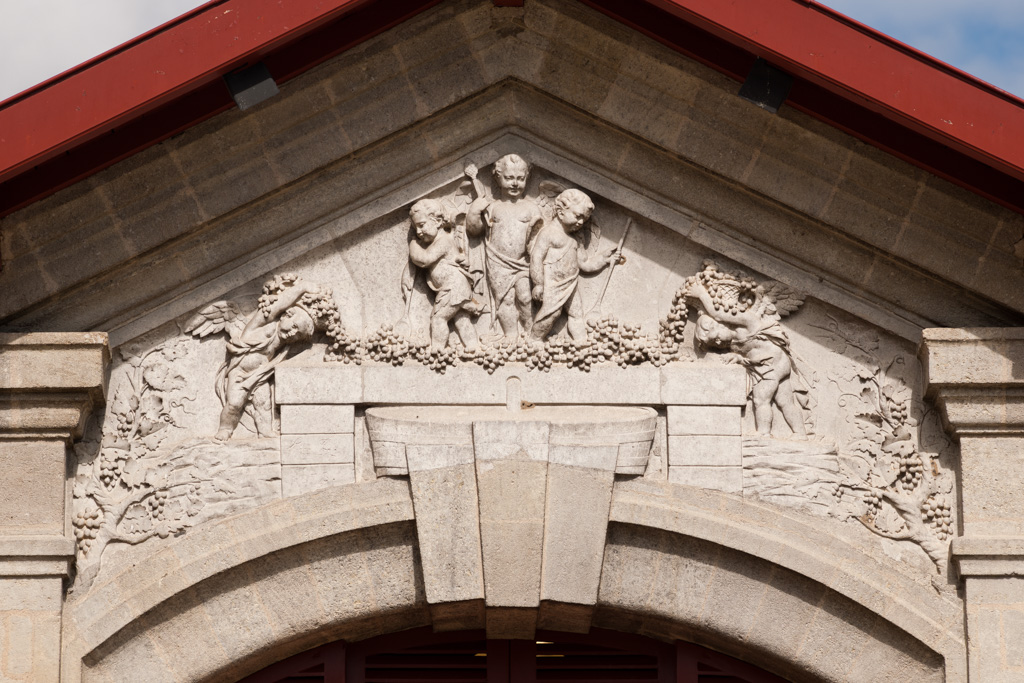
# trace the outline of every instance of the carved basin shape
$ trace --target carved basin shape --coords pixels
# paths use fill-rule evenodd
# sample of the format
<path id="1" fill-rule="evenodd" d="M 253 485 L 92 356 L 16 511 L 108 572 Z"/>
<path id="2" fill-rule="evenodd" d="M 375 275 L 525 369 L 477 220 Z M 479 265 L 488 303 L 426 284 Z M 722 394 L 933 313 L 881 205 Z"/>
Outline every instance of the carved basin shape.
<path id="1" fill-rule="evenodd" d="M 403 475 L 412 471 L 433 469 L 485 460 L 522 460 L 545 461 L 635 475 L 645 472 L 655 431 L 657 414 L 652 408 L 611 406 L 543 406 L 511 411 L 502 406 L 391 406 L 367 408 L 366 419 L 377 475 Z"/>

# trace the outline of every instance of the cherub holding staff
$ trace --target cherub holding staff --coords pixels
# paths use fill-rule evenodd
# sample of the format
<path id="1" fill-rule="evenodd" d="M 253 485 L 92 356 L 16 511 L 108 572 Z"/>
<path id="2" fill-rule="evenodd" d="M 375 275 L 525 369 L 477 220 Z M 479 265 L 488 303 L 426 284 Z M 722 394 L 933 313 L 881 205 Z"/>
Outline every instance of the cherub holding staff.
<path id="1" fill-rule="evenodd" d="M 590 218 L 594 209 L 593 201 L 577 188 L 562 191 L 555 200 L 554 220 L 547 222 L 538 235 L 530 255 L 530 271 L 533 298 L 541 304 L 534 318 L 531 335 L 536 341 L 545 339 L 560 314 L 565 310 L 569 335 L 574 340 L 586 340 L 586 327 L 582 302 L 578 289 L 579 273 L 595 273 L 620 260 L 619 246 L 590 257 L 574 235 Z"/>

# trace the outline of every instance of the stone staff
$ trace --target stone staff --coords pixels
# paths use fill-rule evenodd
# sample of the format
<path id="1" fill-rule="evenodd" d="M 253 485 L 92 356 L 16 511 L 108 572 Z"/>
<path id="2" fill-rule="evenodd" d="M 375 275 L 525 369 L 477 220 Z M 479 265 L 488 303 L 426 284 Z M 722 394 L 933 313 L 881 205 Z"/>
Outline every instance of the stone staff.
<path id="1" fill-rule="evenodd" d="M 632 224 L 632 217 L 627 217 L 626 226 L 615 251 L 618 257 L 609 267 L 609 271 L 608 276 L 603 286 L 597 301 L 588 314 L 586 318 L 592 318 L 595 314 L 600 315 L 601 306 L 616 265 L 625 263 L 625 259 L 621 253 L 623 245 Z"/>

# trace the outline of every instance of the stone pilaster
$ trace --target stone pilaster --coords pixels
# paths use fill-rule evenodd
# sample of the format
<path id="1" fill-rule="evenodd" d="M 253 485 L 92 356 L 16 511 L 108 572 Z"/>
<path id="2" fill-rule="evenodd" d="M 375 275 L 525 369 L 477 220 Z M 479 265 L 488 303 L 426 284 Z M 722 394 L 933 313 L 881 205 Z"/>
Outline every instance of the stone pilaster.
<path id="1" fill-rule="evenodd" d="M 80 436 L 86 419 L 94 407 L 103 403 L 106 391 L 106 369 L 110 360 L 105 333 L 40 333 L 32 334 L 0 334 L 0 481 L 18 483 L 7 487 L 0 499 L 0 679 L 48 683 L 59 681 L 61 620 L 64 584 L 75 556 L 70 520 L 71 481 L 68 455 L 70 442 Z"/>
<path id="2" fill-rule="evenodd" d="M 927 394 L 940 405 L 948 430 L 960 441 L 960 535 L 951 545 L 954 564 L 964 584 L 969 648 L 968 661 L 970 680 L 997 683 L 1024 682 L 1024 494 L 1024 329 L 1019 328 L 925 329 L 921 353 L 927 375 Z"/>

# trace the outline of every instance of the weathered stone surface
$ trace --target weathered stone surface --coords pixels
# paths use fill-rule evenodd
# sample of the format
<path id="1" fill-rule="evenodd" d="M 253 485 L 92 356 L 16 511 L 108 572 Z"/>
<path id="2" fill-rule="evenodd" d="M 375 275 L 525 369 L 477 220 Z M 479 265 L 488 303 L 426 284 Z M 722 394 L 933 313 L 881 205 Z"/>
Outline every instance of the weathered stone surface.
<path id="1" fill-rule="evenodd" d="M 353 433 L 354 427 L 354 405 L 293 405 L 283 404 L 281 408 L 281 434 L 330 434 Z"/>

